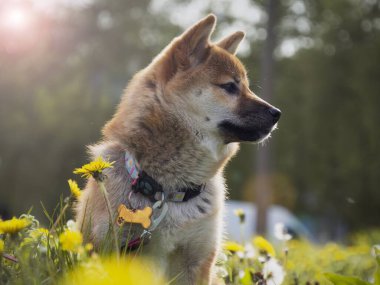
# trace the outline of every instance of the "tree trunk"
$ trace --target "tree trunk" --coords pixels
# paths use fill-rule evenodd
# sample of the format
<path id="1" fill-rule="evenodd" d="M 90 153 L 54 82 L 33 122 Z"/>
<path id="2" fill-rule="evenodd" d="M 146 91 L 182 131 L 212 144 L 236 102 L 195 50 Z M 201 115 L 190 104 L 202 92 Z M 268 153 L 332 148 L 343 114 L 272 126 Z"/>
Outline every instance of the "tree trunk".
<path id="1" fill-rule="evenodd" d="M 272 168 L 271 165 L 270 144 L 267 144 L 258 148 L 256 164 L 255 200 L 257 208 L 256 232 L 259 234 L 265 234 L 267 230 L 267 211 L 271 203 L 272 190 L 271 179 Z M 261 80 L 262 90 L 261 97 L 265 100 L 270 102 L 273 96 L 274 68 L 274 60 L 273 56 L 276 42 L 276 35 L 274 30 L 276 19 L 276 12 L 278 1 L 276 0 L 268 0 L 266 10 L 268 18 L 267 27 L 266 26 L 267 36 L 262 53 L 261 68 Z"/>

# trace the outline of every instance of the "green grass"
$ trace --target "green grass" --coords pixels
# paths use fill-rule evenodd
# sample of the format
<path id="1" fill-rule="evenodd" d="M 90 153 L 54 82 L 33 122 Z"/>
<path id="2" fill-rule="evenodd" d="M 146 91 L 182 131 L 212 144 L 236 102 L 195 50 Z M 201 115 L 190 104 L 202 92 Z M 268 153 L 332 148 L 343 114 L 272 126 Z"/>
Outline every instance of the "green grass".
<path id="1" fill-rule="evenodd" d="M 84 244 L 82 234 L 76 230 L 75 224 L 72 220 L 67 221 L 66 213 L 74 204 L 79 194 L 71 188 L 71 195 L 60 201 L 52 216 L 45 210 L 50 226 L 46 228 L 41 228 L 39 221 L 28 213 L 9 221 L 0 221 L 0 284 L 120 284 L 170 284 L 158 278 L 153 269 L 157 267 L 150 261 L 135 256 L 139 253 L 118 255 L 107 250 L 94 251 L 92 244 Z M 313 244 L 305 240 L 287 240 L 286 233 L 279 236 L 285 237 L 274 246 L 260 236 L 245 244 L 227 242 L 219 255 L 215 272 L 221 283 L 234 285 L 265 284 L 271 285 L 290 284 L 327 284 L 380 285 L 380 271 L 376 269 L 380 262 L 380 247 L 375 245 L 380 241 L 380 230 L 376 230 L 355 235 L 348 246 L 329 243 L 322 246 Z M 108 242 L 114 234 L 110 228 L 110 235 L 104 243 L 106 248 L 113 249 L 113 245 Z M 240 226 L 244 227 L 244 213 L 238 210 L 237 215 L 240 219 Z M 102 194 L 107 195 L 105 188 Z"/>
<path id="2" fill-rule="evenodd" d="M 371 254 L 371 235 L 362 234 L 355 237 L 353 243 L 349 246 L 344 246 L 333 243 L 329 243 L 322 246 L 315 245 L 305 240 L 282 242 L 280 246 L 275 247 L 275 252 L 271 257 L 265 249 L 256 247 L 251 243 L 234 247 L 226 244 L 224 251 L 219 255 L 216 271 L 220 279 L 224 279 L 227 284 L 253 284 L 257 282 L 266 280 L 268 284 L 280 284 L 278 280 L 283 280 L 282 284 L 332 284 L 329 279 L 333 280 L 335 284 L 352 284 L 347 281 L 338 283 L 336 275 L 326 275 L 327 272 L 348 276 L 354 276 L 366 282 L 374 282 L 374 274 L 376 267 L 376 260 Z M 13 234 L 4 233 L 0 235 L 0 239 L 5 242 L 0 259 L 0 284 L 55 284 L 69 275 L 75 268 L 80 268 L 83 275 L 83 268 L 94 267 L 94 262 L 102 262 L 104 258 L 108 260 L 110 254 L 100 254 L 95 252 L 89 244 L 78 243 L 65 251 L 60 235 L 72 227 L 72 221 L 66 223 L 64 214 L 61 221 L 53 228 L 41 230 L 39 223 L 32 215 L 23 215 L 22 218 L 28 221 L 29 225 Z M 106 279 L 103 284 L 109 284 Z M 355 284 L 369 284 L 367 283 L 351 283 Z M 65 204 L 60 207 L 64 208 Z"/>

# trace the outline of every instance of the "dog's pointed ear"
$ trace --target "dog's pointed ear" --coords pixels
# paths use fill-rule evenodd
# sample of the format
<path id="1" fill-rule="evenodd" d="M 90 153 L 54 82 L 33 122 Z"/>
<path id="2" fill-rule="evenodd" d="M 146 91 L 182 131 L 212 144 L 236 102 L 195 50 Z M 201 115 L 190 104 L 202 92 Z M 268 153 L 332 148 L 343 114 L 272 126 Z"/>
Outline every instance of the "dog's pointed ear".
<path id="1" fill-rule="evenodd" d="M 177 40 L 177 42 L 174 47 L 175 56 L 180 68 L 186 69 L 190 67 L 195 66 L 204 60 L 207 56 L 209 52 L 210 46 L 209 39 L 215 27 L 216 21 L 216 15 L 210 14 L 185 31 Z"/>
<path id="2" fill-rule="evenodd" d="M 241 31 L 238 31 L 228 36 L 217 43 L 216 45 L 224 49 L 230 53 L 232 54 L 236 54 L 237 49 L 241 42 L 244 38 L 245 37 L 245 33 Z"/>
<path id="3" fill-rule="evenodd" d="M 164 50 L 161 59 L 164 63 L 162 67 L 161 77 L 164 82 L 168 82 L 179 70 L 186 70 L 199 64 L 206 59 L 210 51 L 211 47 L 209 39 L 214 29 L 216 22 L 216 15 L 210 14 L 195 24 L 178 37 L 174 39 L 170 45 Z"/>

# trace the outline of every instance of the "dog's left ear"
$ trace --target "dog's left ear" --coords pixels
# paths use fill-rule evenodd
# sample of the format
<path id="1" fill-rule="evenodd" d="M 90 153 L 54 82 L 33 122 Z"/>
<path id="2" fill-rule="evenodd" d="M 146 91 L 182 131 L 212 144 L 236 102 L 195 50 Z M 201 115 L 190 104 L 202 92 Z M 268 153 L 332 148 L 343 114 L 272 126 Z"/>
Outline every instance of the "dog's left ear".
<path id="1" fill-rule="evenodd" d="M 245 37 L 245 33 L 241 31 L 238 31 L 234 33 L 223 39 L 217 43 L 215 44 L 218 46 L 224 49 L 230 53 L 232 54 L 236 54 L 237 49 L 241 42 L 244 38 Z"/>

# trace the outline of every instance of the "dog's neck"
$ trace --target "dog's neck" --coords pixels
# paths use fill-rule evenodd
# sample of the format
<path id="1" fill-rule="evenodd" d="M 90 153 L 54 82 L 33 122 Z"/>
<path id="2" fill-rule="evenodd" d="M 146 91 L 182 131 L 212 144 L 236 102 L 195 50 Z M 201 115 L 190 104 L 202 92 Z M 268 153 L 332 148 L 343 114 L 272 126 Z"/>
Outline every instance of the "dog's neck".
<path id="1" fill-rule="evenodd" d="M 158 96 L 156 87 L 154 82 L 148 82 L 146 91 L 139 94 L 138 101 L 134 98 L 138 92 L 138 85 L 132 80 L 115 116 L 104 128 L 105 140 L 116 141 L 121 144 L 124 149 L 133 154 L 142 169 L 163 186 L 169 189 L 181 188 L 205 183 L 215 175 L 217 171 L 221 171 L 224 165 L 238 148 L 238 144 L 232 144 L 226 145 L 214 138 L 205 134 L 184 116 L 173 112 L 176 108 L 168 105 L 163 96 Z"/>
<path id="2" fill-rule="evenodd" d="M 133 132 L 126 142 L 128 150 L 133 154 L 140 165 L 140 167 L 162 185 L 173 190 L 179 187 L 187 187 L 194 184 L 199 185 L 207 182 L 210 178 L 214 176 L 226 158 L 219 159 L 223 161 L 218 161 L 213 153 L 202 143 L 204 139 L 200 133 L 196 130 L 189 129 L 180 119 L 167 113 L 163 113 L 158 117 L 163 119 L 158 122 L 151 122 L 152 114 L 140 117 L 137 130 Z"/>

